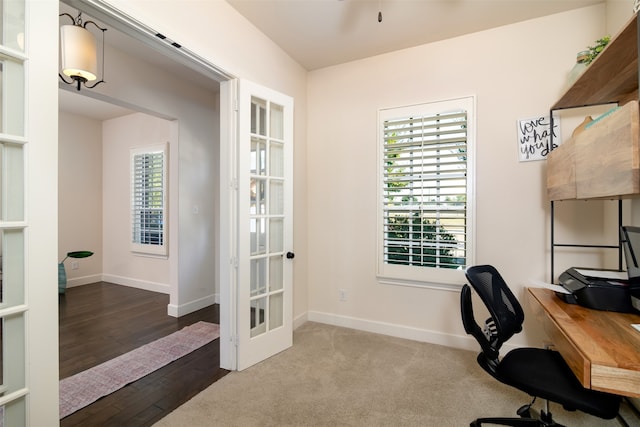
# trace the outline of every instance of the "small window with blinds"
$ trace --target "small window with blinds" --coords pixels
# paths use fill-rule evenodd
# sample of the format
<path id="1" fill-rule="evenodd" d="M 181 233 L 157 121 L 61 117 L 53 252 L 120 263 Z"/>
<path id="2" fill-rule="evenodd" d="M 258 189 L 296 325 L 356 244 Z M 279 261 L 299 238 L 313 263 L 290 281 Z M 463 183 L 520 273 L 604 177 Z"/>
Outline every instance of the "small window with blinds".
<path id="1" fill-rule="evenodd" d="M 167 211 L 166 207 L 167 195 L 167 144 L 156 145 L 130 149 L 131 163 L 131 251 L 138 253 L 165 256 L 167 255 L 167 238 L 166 227 Z"/>
<path id="2" fill-rule="evenodd" d="M 433 283 L 451 285 L 464 283 L 463 269 L 469 264 L 473 246 L 470 198 L 472 183 L 470 151 L 472 137 L 473 97 L 383 110 L 379 114 L 380 133 L 379 230 L 378 276 L 383 280 L 417 283 Z"/>

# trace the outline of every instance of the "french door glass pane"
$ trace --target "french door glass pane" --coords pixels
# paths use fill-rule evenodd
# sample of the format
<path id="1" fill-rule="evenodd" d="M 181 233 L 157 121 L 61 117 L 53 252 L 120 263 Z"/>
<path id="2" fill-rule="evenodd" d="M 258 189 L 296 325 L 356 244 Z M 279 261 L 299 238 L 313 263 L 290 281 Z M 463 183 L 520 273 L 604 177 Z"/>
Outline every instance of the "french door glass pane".
<path id="1" fill-rule="evenodd" d="M 0 201 L 1 206 L 0 220 L 7 221 L 24 221 L 24 150 L 23 145 L 7 143 L 0 143 L 0 196 Z"/>
<path id="2" fill-rule="evenodd" d="M 265 191 L 266 181 L 263 179 L 250 179 L 250 192 L 251 196 L 250 207 L 250 214 L 255 215 L 261 215 L 266 213 L 265 195 Z"/>
<path id="3" fill-rule="evenodd" d="M 25 397 L 21 397 L 3 406 L 2 409 L 2 419 L 4 423 L 3 426 L 22 426 L 27 425 L 26 420 L 26 401 Z"/>
<path id="4" fill-rule="evenodd" d="M 284 110 L 283 106 L 272 103 L 270 105 L 270 137 L 276 139 L 282 140 L 284 136 L 284 119 L 283 121 L 284 114 Z"/>
<path id="5" fill-rule="evenodd" d="M 24 51 L 24 46 L 25 10 L 24 1 L 4 1 L 0 6 L 2 9 L 2 18 L 0 36 L 1 37 L 0 44 L 11 49 L 22 52 Z"/>
<path id="6" fill-rule="evenodd" d="M 1 279 L 2 301 L 0 307 L 9 307 L 25 304 L 24 291 L 24 247 L 24 231 L 21 229 L 7 229 L 2 231 L 2 243 L 1 248 L 2 264 Z"/>
<path id="7" fill-rule="evenodd" d="M 269 287 L 271 291 L 276 291 L 282 289 L 284 284 L 283 277 L 283 257 L 284 256 L 280 255 L 270 257 L 269 266 Z"/>
<path id="8" fill-rule="evenodd" d="M 272 180 L 270 184 L 270 194 L 269 213 L 272 215 L 280 215 L 284 213 L 284 186 L 282 181 Z"/>
<path id="9" fill-rule="evenodd" d="M 283 245 L 283 218 L 271 218 L 269 224 L 270 224 L 269 229 L 269 252 L 272 253 L 277 252 L 281 252 L 284 250 Z"/>
<path id="10" fill-rule="evenodd" d="M 266 320 L 265 316 L 266 304 L 266 297 L 261 298 L 257 299 L 251 301 L 251 329 L 250 336 L 253 337 L 260 335 L 266 331 Z"/>
<path id="11" fill-rule="evenodd" d="M 266 274 L 266 258 L 261 258 L 257 259 L 251 260 L 250 266 L 251 270 L 250 272 L 251 276 L 250 282 L 251 284 L 250 293 L 251 297 L 266 293 L 267 287 Z"/>
<path id="12" fill-rule="evenodd" d="M 279 327 L 283 325 L 283 293 L 278 293 L 276 294 L 272 294 L 269 301 L 270 302 L 269 313 L 269 329 L 274 329 Z"/>
<path id="13" fill-rule="evenodd" d="M 0 92 L 2 95 L 2 101 L 0 105 L 2 120 L 0 123 L 0 132 L 16 136 L 24 136 L 24 116 L 25 112 L 24 95 L 25 90 L 24 85 L 24 77 L 25 79 L 24 67 L 22 63 L 6 59 L 0 60 Z"/>
<path id="14" fill-rule="evenodd" d="M 263 218 L 251 218 L 250 221 L 250 235 L 251 241 L 250 243 L 251 255 L 258 255 L 266 253 L 266 220 Z"/>
<path id="15" fill-rule="evenodd" d="M 250 167 L 250 173 L 254 175 L 266 175 L 266 143 L 262 140 L 254 137 L 251 142 Z"/>
<path id="16" fill-rule="evenodd" d="M 4 374 L 3 372 L 2 383 L 6 395 L 24 388 L 26 384 L 25 379 L 25 356 L 24 317 L 21 313 L 17 315 L 7 316 L 2 319 L 2 339 L 4 356 L 2 361 Z"/>
<path id="17" fill-rule="evenodd" d="M 283 145 L 280 143 L 273 143 L 273 141 L 270 145 L 270 157 L 269 168 L 270 166 L 269 174 L 273 177 L 281 178 L 284 177 L 284 166 Z"/>
<path id="18" fill-rule="evenodd" d="M 266 101 L 252 96 L 251 123 L 251 133 L 263 136 L 267 136 L 266 129 Z"/>

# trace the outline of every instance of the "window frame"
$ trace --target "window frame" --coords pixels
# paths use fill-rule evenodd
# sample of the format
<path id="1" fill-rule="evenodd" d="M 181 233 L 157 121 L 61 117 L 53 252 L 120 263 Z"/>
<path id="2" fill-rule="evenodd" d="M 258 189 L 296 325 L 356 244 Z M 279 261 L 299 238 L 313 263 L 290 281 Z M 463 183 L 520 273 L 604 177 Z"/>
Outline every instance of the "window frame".
<path id="1" fill-rule="evenodd" d="M 472 265 L 475 260 L 475 172 L 476 108 L 475 95 L 457 98 L 396 107 L 378 109 L 377 156 L 378 160 L 377 165 L 378 178 L 377 183 L 377 227 L 376 234 L 377 238 L 376 275 L 379 282 L 386 284 L 415 286 L 457 290 L 465 283 L 464 268 L 456 269 L 394 264 L 385 261 L 385 184 L 384 177 L 387 166 L 385 162 L 385 120 L 407 118 L 423 115 L 434 115 L 460 109 L 467 111 L 467 161 L 466 168 L 467 172 L 466 197 L 466 220 L 467 228 L 465 265 Z"/>
<path id="2" fill-rule="evenodd" d="M 157 144 L 131 148 L 130 151 L 130 218 L 129 223 L 130 227 L 129 238 L 131 252 L 138 255 L 168 257 L 169 236 L 168 231 L 168 183 L 169 151 L 168 142 Z M 135 203 L 136 191 L 135 187 L 136 181 L 135 162 L 137 156 L 158 154 L 162 154 L 162 199 L 161 226 L 159 230 L 161 234 L 161 244 L 136 242 L 135 238 L 137 218 L 139 217 Z"/>

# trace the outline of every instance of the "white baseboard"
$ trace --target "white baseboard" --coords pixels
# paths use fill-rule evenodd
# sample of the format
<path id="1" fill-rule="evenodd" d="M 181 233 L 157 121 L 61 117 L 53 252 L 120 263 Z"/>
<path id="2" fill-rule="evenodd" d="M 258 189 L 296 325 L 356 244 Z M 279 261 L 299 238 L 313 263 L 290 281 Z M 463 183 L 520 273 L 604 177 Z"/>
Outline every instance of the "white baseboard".
<path id="1" fill-rule="evenodd" d="M 68 288 L 73 287 L 85 285 L 98 282 L 103 280 L 101 274 L 94 274 L 96 275 L 91 275 L 80 277 L 69 279 L 67 279 L 67 283 L 66 287 Z"/>
<path id="2" fill-rule="evenodd" d="M 391 336 L 417 341 L 477 352 L 480 348 L 476 340 L 472 336 L 451 334 L 394 324 L 327 313 L 312 311 L 307 313 L 307 320 L 322 323 Z M 517 347 L 511 345 L 505 344 L 503 349 L 506 351 Z"/>
<path id="3" fill-rule="evenodd" d="M 216 303 L 216 299 L 220 299 L 214 295 L 209 296 L 205 297 L 181 305 L 169 304 L 168 307 L 168 315 L 174 317 L 179 317 L 193 312 L 212 305 L 212 304 Z"/>
<path id="4" fill-rule="evenodd" d="M 301 326 L 309 320 L 308 317 L 308 312 L 307 314 L 306 312 L 301 315 L 298 316 L 293 319 L 293 328 L 294 330 Z"/>
<path id="5" fill-rule="evenodd" d="M 133 279 L 125 277 L 107 274 L 103 274 L 100 279 L 103 281 L 113 283 L 115 284 L 127 286 L 150 291 L 168 294 L 170 293 L 170 288 L 169 284 Z"/>

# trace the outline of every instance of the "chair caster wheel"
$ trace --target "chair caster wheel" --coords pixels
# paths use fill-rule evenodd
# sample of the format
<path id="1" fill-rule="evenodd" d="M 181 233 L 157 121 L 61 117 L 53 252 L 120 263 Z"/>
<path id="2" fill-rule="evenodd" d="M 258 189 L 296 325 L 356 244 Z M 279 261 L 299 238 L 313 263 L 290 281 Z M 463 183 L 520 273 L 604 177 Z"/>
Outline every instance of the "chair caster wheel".
<path id="1" fill-rule="evenodd" d="M 517 410 L 517 415 L 521 417 L 522 418 L 531 418 L 530 407 L 532 405 L 528 405 L 528 404 L 521 407 Z"/>

